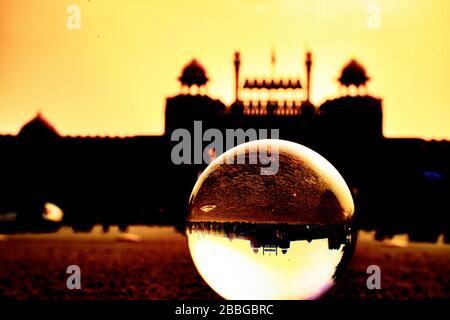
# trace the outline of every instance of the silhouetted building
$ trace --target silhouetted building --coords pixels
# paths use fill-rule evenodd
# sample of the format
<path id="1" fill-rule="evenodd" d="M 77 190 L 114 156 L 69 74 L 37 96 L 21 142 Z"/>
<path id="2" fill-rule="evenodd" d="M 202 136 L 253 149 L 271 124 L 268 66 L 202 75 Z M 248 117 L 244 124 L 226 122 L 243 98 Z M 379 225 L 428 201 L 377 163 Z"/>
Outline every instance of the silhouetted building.
<path id="1" fill-rule="evenodd" d="M 170 156 L 173 144 L 170 137 L 175 129 L 184 128 L 192 133 L 194 120 L 202 121 L 203 131 L 209 128 L 226 129 L 280 129 L 280 138 L 303 144 L 319 152 L 332 162 L 344 176 L 352 191 L 357 207 L 357 219 L 361 228 L 377 230 L 379 237 L 407 231 L 413 239 L 432 240 L 443 232 L 450 241 L 449 204 L 449 143 L 414 139 L 384 139 L 382 127 L 382 100 L 367 94 L 366 84 L 369 78 L 363 66 L 354 60 L 344 67 L 338 80 L 347 90 L 345 95 L 314 106 L 311 101 L 312 54 L 307 52 L 305 63 L 306 91 L 299 76 L 287 79 L 273 75 L 267 79 L 241 78 L 242 57 L 237 51 L 234 56 L 235 84 L 234 88 L 235 100 L 230 106 L 208 96 L 205 89 L 209 79 L 204 67 L 195 59 L 185 66 L 179 78 L 181 86 L 180 93 L 167 99 L 165 113 L 165 132 L 164 136 L 108 137 L 68 137 L 59 135 L 56 129 L 40 114 L 25 125 L 17 136 L 7 135 L 0 136 L 2 183 L 0 187 L 0 221 L 3 214 L 17 213 L 17 220 L 0 225 L 0 232 L 23 230 L 45 230 L 49 224 L 42 224 L 42 214 L 45 203 L 50 202 L 62 208 L 65 213 L 63 223 L 72 225 L 76 230 L 88 230 L 96 223 L 102 223 L 106 231 L 109 224 L 119 224 L 123 230 L 127 224 L 136 223 L 182 224 L 186 213 L 188 198 L 199 173 L 206 165 L 173 165 Z M 356 95 L 349 95 L 351 88 L 356 88 Z"/>
<path id="2" fill-rule="evenodd" d="M 205 69 L 197 60 L 193 59 L 189 64 L 185 66 L 179 79 L 182 91 L 177 95 L 173 97 L 167 98 L 165 114 L 165 124 L 166 132 L 171 132 L 176 129 L 181 128 L 190 129 L 193 125 L 193 121 L 198 120 L 207 119 L 211 122 L 217 122 L 219 118 L 225 113 L 225 105 L 220 101 L 212 98 L 207 95 L 201 93 L 202 89 L 206 86 L 208 79 Z M 197 93 L 191 91 L 191 87 L 196 87 Z M 185 87 L 189 89 L 187 93 L 182 92 Z"/>

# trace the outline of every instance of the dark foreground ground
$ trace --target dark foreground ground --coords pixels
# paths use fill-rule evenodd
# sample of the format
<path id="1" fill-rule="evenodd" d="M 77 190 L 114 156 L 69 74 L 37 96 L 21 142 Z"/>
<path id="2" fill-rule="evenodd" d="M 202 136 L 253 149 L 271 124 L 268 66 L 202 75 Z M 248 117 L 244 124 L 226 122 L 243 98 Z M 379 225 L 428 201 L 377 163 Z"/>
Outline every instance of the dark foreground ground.
<path id="1" fill-rule="evenodd" d="M 184 237 L 170 228 L 157 228 L 135 227 L 130 230 L 141 237 L 141 241 L 136 243 L 117 241 L 118 233 L 114 231 L 103 235 L 97 230 L 89 234 L 74 234 L 66 229 L 55 234 L 43 235 L 17 235 L 0 238 L 0 298 L 7 299 L 221 299 L 203 282 L 191 260 Z M 450 299 L 450 246 L 441 244 L 408 244 L 400 239 L 392 243 L 374 242 L 368 233 L 362 233 L 359 238 L 355 255 L 345 277 L 323 298 L 328 299 L 422 299 L 431 298 Z M 66 287 L 66 267 L 73 264 L 79 265 L 82 273 L 82 289 L 70 291 Z M 382 290 L 368 290 L 366 286 L 367 267 L 374 264 L 379 265 L 382 272 Z"/>

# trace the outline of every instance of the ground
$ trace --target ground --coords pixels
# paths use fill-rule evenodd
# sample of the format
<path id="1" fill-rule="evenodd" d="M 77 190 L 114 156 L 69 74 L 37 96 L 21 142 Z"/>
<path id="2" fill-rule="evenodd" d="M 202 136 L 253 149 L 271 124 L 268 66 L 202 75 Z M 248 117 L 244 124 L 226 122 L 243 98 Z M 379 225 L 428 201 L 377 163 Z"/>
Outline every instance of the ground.
<path id="1" fill-rule="evenodd" d="M 97 227 L 94 233 L 73 235 L 67 228 L 55 234 L 35 235 L 14 235 L 3 238 L 0 242 L 0 298 L 7 299 L 221 299 L 204 282 L 196 270 L 190 257 L 185 237 L 168 227 L 134 227 L 130 231 L 140 236 L 141 242 L 125 242 L 117 240 L 119 234 L 115 230 L 107 234 L 102 234 Z M 373 241 L 369 233 L 360 233 L 355 254 L 350 266 L 345 275 L 323 299 L 427 299 L 431 298 L 450 299 L 450 246 L 442 244 L 408 244 L 402 240 L 389 243 Z M 68 290 L 66 286 L 66 267 L 73 264 L 79 265 L 81 269 L 82 290 Z M 367 267 L 375 264 L 381 267 L 381 290 L 368 290 L 366 284 L 368 275 L 366 271 Z M 130 240 L 137 240 L 131 236 Z"/>

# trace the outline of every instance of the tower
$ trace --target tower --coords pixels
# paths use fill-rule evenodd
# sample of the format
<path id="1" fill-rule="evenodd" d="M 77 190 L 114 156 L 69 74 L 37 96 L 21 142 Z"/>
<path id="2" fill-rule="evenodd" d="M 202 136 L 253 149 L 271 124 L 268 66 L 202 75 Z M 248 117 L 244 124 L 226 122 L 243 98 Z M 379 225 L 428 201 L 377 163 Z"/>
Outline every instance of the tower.
<path id="1" fill-rule="evenodd" d="M 363 65 L 353 59 L 342 69 L 341 76 L 337 79 L 341 85 L 347 89 L 347 94 L 338 98 L 325 101 L 320 107 L 320 112 L 322 117 L 326 122 L 329 138 L 338 141 L 365 143 L 372 141 L 376 141 L 383 138 L 382 123 L 382 100 L 367 94 L 361 95 L 359 91 L 361 87 L 365 87 L 369 78 Z M 356 88 L 356 96 L 348 93 L 349 88 Z"/>
<path id="2" fill-rule="evenodd" d="M 312 55 L 310 51 L 309 50 L 306 54 L 305 62 L 306 70 L 306 100 L 302 102 L 301 107 L 301 113 L 305 116 L 313 116 L 315 113 L 315 108 L 313 104 L 312 104 L 310 100 L 311 94 L 311 75 L 312 59 Z"/>
<path id="3" fill-rule="evenodd" d="M 240 54 L 237 50 L 234 55 L 234 59 L 235 77 L 235 100 L 236 102 L 239 101 L 239 80 L 240 62 L 241 64 L 240 58 Z"/>
<path id="4" fill-rule="evenodd" d="M 310 51 L 309 50 L 306 54 L 306 58 L 305 62 L 306 66 L 307 86 L 307 91 L 306 102 L 310 103 L 310 91 L 311 75 L 312 57 L 312 55 Z"/>

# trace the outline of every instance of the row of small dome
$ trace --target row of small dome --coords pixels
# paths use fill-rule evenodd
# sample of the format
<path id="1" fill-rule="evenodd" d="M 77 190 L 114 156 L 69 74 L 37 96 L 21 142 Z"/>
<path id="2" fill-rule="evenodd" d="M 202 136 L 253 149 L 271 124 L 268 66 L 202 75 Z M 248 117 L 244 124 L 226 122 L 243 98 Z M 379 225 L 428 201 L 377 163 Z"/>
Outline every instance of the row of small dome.
<path id="1" fill-rule="evenodd" d="M 273 79 L 269 80 L 263 79 L 264 80 L 252 79 L 246 79 L 243 87 L 247 89 L 301 89 L 302 87 L 301 83 L 299 79 Z"/>
<path id="2" fill-rule="evenodd" d="M 341 76 L 337 79 L 342 85 L 348 87 L 353 85 L 357 87 L 365 85 L 370 78 L 367 75 L 365 68 L 358 62 L 354 58 L 342 69 Z M 209 80 L 204 66 L 195 59 L 194 59 L 184 67 L 180 77 L 178 78 L 182 85 L 189 87 L 194 86 L 204 86 Z M 266 89 L 301 88 L 300 80 L 296 79 L 297 80 L 290 79 L 286 81 L 278 80 L 260 81 L 248 79 L 244 84 L 244 88 Z"/>

